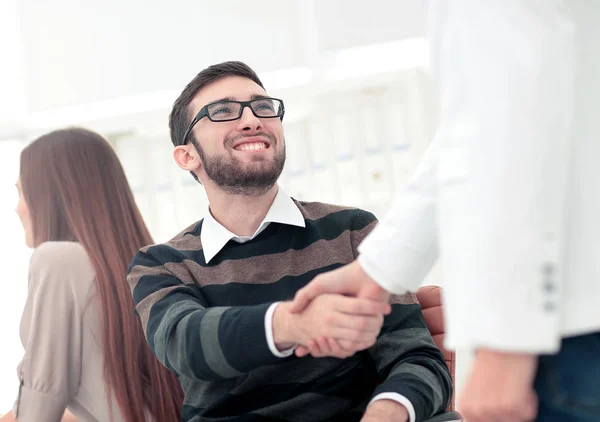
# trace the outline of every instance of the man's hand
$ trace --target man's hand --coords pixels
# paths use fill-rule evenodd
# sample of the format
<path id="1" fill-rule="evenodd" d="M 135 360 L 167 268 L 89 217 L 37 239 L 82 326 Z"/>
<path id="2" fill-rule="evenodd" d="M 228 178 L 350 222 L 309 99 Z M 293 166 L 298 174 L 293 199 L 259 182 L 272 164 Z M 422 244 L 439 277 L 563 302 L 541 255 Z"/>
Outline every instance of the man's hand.
<path id="1" fill-rule="evenodd" d="M 301 313 L 292 314 L 289 310 L 291 303 L 287 302 L 281 304 L 277 307 L 273 316 L 273 335 L 276 346 L 281 349 L 287 348 L 292 344 L 306 345 L 311 339 L 326 337 L 338 341 L 341 348 L 337 349 L 335 355 L 341 358 L 350 356 L 357 351 L 367 349 L 375 343 L 383 322 L 383 315 L 391 312 L 390 304 L 363 299 L 354 299 L 336 295 L 321 295 L 310 303 Z"/>
<path id="2" fill-rule="evenodd" d="M 291 307 L 291 312 L 300 312 L 316 297 L 322 294 L 329 293 L 334 293 L 382 302 L 387 302 L 389 298 L 390 294 L 384 290 L 372 279 L 368 276 L 360 266 L 357 260 L 352 263 L 338 269 L 325 273 L 319 275 L 306 286 L 297 292 Z"/>
<path id="3" fill-rule="evenodd" d="M 382 302 L 388 302 L 390 294 L 384 290 L 372 279 L 367 275 L 356 260 L 350 264 L 327 273 L 320 274 L 306 286 L 297 292 L 290 308 L 290 312 L 301 312 L 313 300 L 321 294 L 334 293 Z M 301 357 L 310 354 L 314 357 L 332 356 L 342 358 L 350 355 L 340 353 L 340 351 L 348 352 L 352 349 L 346 344 L 341 344 L 333 338 L 320 337 L 312 339 L 304 345 L 299 346 L 296 350 L 296 356 Z"/>
<path id="4" fill-rule="evenodd" d="M 399 403 L 392 400 L 382 399 L 371 404 L 367 409 L 360 422 L 409 422 L 409 415 L 407 409 Z"/>
<path id="5" fill-rule="evenodd" d="M 467 422 L 490 422 L 495 421 L 518 422 L 532 421 L 536 418 L 538 408 L 537 397 L 533 389 L 533 383 L 537 368 L 537 357 L 533 355 L 499 352 L 481 348 L 477 353 L 469 380 L 459 400 L 459 410 Z"/>

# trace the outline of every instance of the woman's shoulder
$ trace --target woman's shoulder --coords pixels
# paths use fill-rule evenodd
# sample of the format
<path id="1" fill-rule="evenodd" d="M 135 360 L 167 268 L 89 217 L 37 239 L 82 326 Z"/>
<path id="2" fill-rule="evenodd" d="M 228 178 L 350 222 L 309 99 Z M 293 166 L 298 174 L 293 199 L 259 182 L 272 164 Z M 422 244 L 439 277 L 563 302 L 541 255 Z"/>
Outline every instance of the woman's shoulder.
<path id="1" fill-rule="evenodd" d="M 31 259 L 32 266 L 41 264 L 60 267 L 61 265 L 83 263 L 91 265 L 88 254 L 81 244 L 77 242 L 61 241 L 50 241 L 42 243 L 34 249 Z"/>
<path id="2" fill-rule="evenodd" d="M 79 242 L 71 241 L 47 241 L 42 243 L 34 249 L 34 255 L 37 255 L 53 257 L 57 257 L 61 255 L 72 254 L 83 254 L 87 255 L 87 253 L 83 247 Z"/>
<path id="3" fill-rule="evenodd" d="M 80 285 L 82 279 L 94 280 L 94 270 L 88 254 L 81 244 L 77 242 L 55 241 L 41 243 L 34 251 L 31 257 L 29 270 L 30 274 L 30 279 L 59 279 L 67 282 L 72 281 Z"/>

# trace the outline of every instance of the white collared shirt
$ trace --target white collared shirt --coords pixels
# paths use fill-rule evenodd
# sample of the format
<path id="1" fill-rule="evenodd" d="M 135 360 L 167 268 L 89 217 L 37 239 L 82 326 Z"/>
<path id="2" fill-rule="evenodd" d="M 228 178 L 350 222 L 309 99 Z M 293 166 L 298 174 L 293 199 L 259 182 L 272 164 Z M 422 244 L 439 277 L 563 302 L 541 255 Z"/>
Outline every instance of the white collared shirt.
<path id="1" fill-rule="evenodd" d="M 223 248 L 230 239 L 240 243 L 248 242 L 258 236 L 271 223 L 277 223 L 305 227 L 304 217 L 292 199 L 279 187 L 273 203 L 258 228 L 252 236 L 239 236 L 233 233 L 218 222 L 209 211 L 203 222 L 200 236 L 206 263 L 210 262 Z M 296 347 L 281 351 L 277 349 L 274 341 L 272 323 L 274 311 L 280 302 L 275 302 L 268 309 L 265 315 L 265 330 L 267 342 L 270 351 L 276 356 L 282 358 L 291 356 L 294 352 Z M 387 399 L 393 400 L 404 406 L 409 414 L 409 421 L 414 422 L 416 418 L 414 407 L 406 397 L 396 393 L 380 393 L 372 399 L 369 405 L 378 400 Z"/>
<path id="2" fill-rule="evenodd" d="M 279 223 L 301 227 L 305 227 L 304 217 L 292 199 L 279 187 L 275 198 L 271 206 L 263 220 L 256 231 L 252 236 L 239 236 L 233 233 L 215 220 L 210 211 L 204 219 L 200 235 L 203 248 L 204 257 L 207 264 L 219 253 L 229 240 L 233 240 L 239 243 L 244 243 L 253 239 L 257 236 L 272 223 Z"/>

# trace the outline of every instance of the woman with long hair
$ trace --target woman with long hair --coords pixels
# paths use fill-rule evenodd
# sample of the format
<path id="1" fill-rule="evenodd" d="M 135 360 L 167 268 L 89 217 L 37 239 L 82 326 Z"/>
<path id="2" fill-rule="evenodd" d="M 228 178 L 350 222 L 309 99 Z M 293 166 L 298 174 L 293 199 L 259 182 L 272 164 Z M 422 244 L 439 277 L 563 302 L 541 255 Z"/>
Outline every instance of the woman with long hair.
<path id="1" fill-rule="evenodd" d="M 20 195 L 17 211 L 24 227 L 26 244 L 34 249 L 30 262 L 28 295 L 21 323 L 20 333 L 25 352 L 18 370 L 20 381 L 19 394 L 12 413 L 2 418 L 2 422 L 16 419 L 20 422 L 59 422 L 67 409 L 81 422 L 164 422 L 179 421 L 183 397 L 179 380 L 156 360 L 144 339 L 140 319 L 133 313 L 134 305 L 126 279 L 128 264 L 139 248 L 153 241 L 137 207 L 123 169 L 114 150 L 102 136 L 84 129 L 70 128 L 49 133 L 29 144 L 21 153 L 18 187 Z"/>

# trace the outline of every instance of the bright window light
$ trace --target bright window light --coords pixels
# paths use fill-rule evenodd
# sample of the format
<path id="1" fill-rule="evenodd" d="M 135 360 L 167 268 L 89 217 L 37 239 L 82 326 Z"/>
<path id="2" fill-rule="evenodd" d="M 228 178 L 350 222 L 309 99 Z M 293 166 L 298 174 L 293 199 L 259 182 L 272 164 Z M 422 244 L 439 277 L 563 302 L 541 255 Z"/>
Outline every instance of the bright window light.
<path id="1" fill-rule="evenodd" d="M 11 262 L 4 268 L 3 281 L 0 285 L 0 313 L 3 323 L 0 327 L 0 335 L 2 351 L 0 362 L 0 414 L 9 411 L 17 397 L 19 382 L 16 368 L 23 355 L 23 350 L 19 336 L 19 325 L 27 294 L 27 279 L 29 260 L 32 251 L 26 247 L 23 229 L 15 210 L 18 198 L 17 190 L 15 186 L 18 177 L 19 167 L 19 157 L 23 144 L 16 140 L 0 140 L 0 232 L 4 241 L 0 244 L 0 253 L 6 263 Z"/>
<path id="2" fill-rule="evenodd" d="M 172 90 L 164 90 L 151 93 L 124 97 L 53 109 L 41 112 L 31 113 L 28 117 L 30 127 L 38 129 L 82 123 L 82 122 L 112 118 L 127 115 L 141 113 L 170 108 L 180 92 Z"/>
<path id="3" fill-rule="evenodd" d="M 19 120 L 23 118 L 26 112 L 25 78 L 24 57 L 24 49 L 21 41 L 18 14 L 18 5 L 16 0 L 4 0 L 0 2 L 0 50 L 2 53 L 2 64 L 0 67 L 0 91 L 2 94 L 0 97 L 0 121 L 8 122 L 14 120 Z"/>
<path id="4" fill-rule="evenodd" d="M 429 52 L 426 38 L 418 37 L 380 44 L 345 49 L 337 53 L 334 66 L 327 71 L 327 79 L 332 81 L 349 79 L 411 68 L 427 67 L 429 63 Z"/>
<path id="5" fill-rule="evenodd" d="M 28 127 L 38 129 L 44 129 L 53 127 L 77 124 L 90 121 L 106 119 L 159 110 L 170 110 L 174 101 L 181 92 L 177 90 L 164 90 L 151 93 L 124 97 L 59 108 L 33 113 L 28 116 Z M 298 67 L 262 73 L 259 76 L 268 90 L 279 90 L 308 84 L 312 78 L 312 70 L 305 67 Z"/>
<path id="6" fill-rule="evenodd" d="M 296 68 L 291 68 L 262 73 L 258 75 L 264 85 L 269 91 L 274 90 L 279 90 L 306 85 L 312 80 L 313 74 L 311 69 L 306 67 L 298 67 Z"/>

